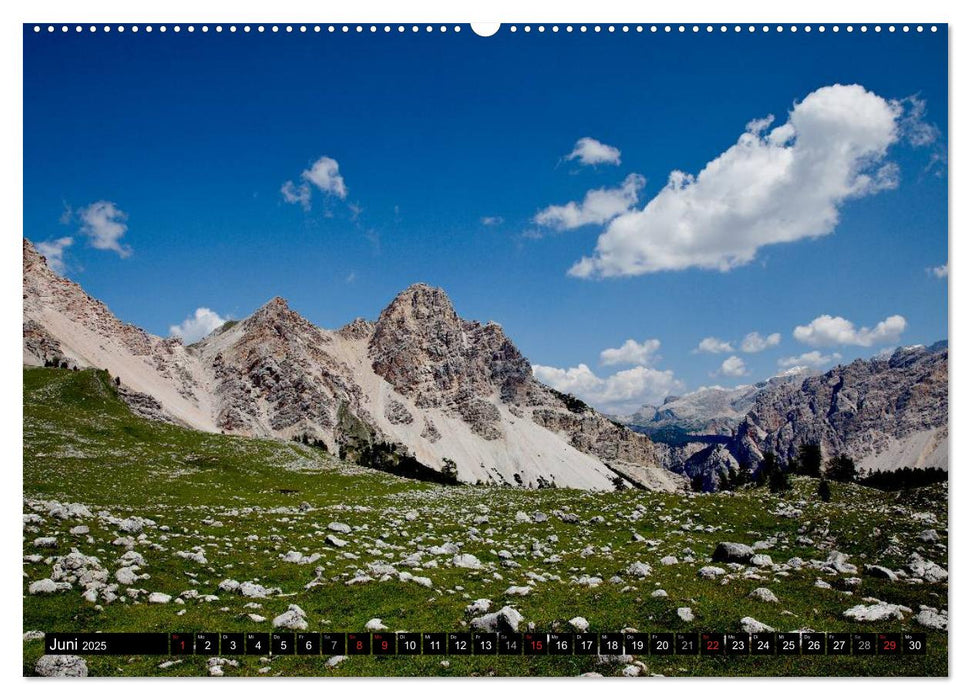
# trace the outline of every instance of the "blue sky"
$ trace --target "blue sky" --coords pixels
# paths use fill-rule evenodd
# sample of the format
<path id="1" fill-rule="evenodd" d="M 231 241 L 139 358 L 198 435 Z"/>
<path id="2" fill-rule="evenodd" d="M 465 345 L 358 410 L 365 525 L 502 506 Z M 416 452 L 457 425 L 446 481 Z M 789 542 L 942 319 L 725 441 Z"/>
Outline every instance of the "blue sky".
<path id="1" fill-rule="evenodd" d="M 466 29 L 458 34 L 106 33 L 24 33 L 24 235 L 60 255 L 63 270 L 123 318 L 162 336 L 204 307 L 198 321 L 244 317 L 276 294 L 321 327 L 335 328 L 359 315 L 373 319 L 398 291 L 418 280 L 444 287 L 463 317 L 499 321 L 545 380 L 614 412 L 707 384 L 733 385 L 763 379 L 797 362 L 825 367 L 900 344 L 931 343 L 947 334 L 947 227 L 947 32 L 692 34 L 522 33 L 479 38 Z M 673 171 L 687 174 L 665 190 Z"/>

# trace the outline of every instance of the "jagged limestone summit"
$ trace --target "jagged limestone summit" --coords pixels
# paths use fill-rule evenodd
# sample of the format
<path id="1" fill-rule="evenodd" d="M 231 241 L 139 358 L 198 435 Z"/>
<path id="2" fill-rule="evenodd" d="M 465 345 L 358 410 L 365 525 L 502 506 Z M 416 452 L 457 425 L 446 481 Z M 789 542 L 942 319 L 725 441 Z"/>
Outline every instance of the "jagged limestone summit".
<path id="1" fill-rule="evenodd" d="M 482 324 L 460 318 L 443 290 L 417 283 L 400 293 L 374 322 L 358 320 L 336 331 L 319 328 L 292 310 L 282 298 L 274 298 L 246 319 L 225 325 L 194 345 L 186 346 L 177 338 L 161 338 L 118 320 L 103 303 L 89 296 L 78 285 L 55 274 L 25 238 L 23 245 L 24 364 L 42 365 L 56 359 L 72 366 L 100 368 L 119 378 L 121 395 L 138 414 L 210 432 L 318 441 L 334 454 L 392 470 L 444 474 L 465 482 L 496 483 L 527 487 L 560 486 L 609 491 L 619 484 L 664 491 L 685 490 L 687 479 L 661 467 L 653 441 L 534 380 L 530 364 L 496 323 Z"/>

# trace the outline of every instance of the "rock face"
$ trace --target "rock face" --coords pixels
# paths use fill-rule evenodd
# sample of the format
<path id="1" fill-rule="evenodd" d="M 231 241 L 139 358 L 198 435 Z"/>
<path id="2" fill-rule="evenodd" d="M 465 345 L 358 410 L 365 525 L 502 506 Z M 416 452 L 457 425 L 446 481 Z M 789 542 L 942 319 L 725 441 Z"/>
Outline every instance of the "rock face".
<path id="1" fill-rule="evenodd" d="M 756 385 L 731 389 L 707 389 L 670 400 L 652 412 L 649 407 L 627 419 L 629 424 L 661 443 L 656 450 L 660 464 L 689 478 L 698 490 L 710 491 L 719 489 L 741 469 L 756 469 L 767 452 L 773 452 L 785 462 L 796 457 L 801 444 L 819 444 L 825 458 L 846 454 L 853 458 L 859 472 L 915 468 L 948 468 L 948 349 L 945 341 L 928 347 L 914 346 L 835 368 L 821 375 L 802 370 L 789 372 Z"/>
<path id="2" fill-rule="evenodd" d="M 771 450 L 784 459 L 795 458 L 800 444 L 818 443 L 827 457 L 844 453 L 853 457 L 861 471 L 929 467 L 947 469 L 948 421 L 948 349 L 945 342 L 930 347 L 916 346 L 898 349 L 889 356 L 857 361 L 845 366 L 839 366 L 821 375 L 807 378 L 802 383 L 781 385 L 758 396 L 752 409 L 736 429 L 734 451 L 736 455 L 750 452 L 754 457 Z"/>
<path id="3" fill-rule="evenodd" d="M 444 291 L 420 283 L 399 294 L 374 322 L 359 319 L 336 331 L 318 328 L 276 297 L 243 321 L 228 323 L 189 347 L 176 338 L 159 338 L 118 320 L 105 305 L 87 295 L 78 285 L 54 274 L 29 242 L 24 239 L 24 363 L 34 365 L 66 362 L 68 366 L 103 368 L 118 379 L 118 394 L 140 415 L 206 431 L 305 440 L 354 462 L 407 476 L 436 480 L 495 483 L 534 488 L 561 486 L 604 490 L 626 487 L 673 491 L 687 489 L 687 478 L 661 468 L 652 440 L 608 419 L 577 400 L 550 389 L 533 378 L 530 364 L 498 326 L 460 319 Z"/>

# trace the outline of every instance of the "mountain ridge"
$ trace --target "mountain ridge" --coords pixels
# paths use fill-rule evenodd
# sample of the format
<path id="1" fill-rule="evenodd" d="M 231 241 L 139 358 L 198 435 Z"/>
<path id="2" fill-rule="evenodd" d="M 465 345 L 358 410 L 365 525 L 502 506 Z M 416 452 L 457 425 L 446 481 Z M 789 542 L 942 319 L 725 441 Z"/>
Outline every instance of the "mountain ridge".
<path id="1" fill-rule="evenodd" d="M 286 439 L 310 439 L 349 459 L 391 470 L 408 463 L 439 472 L 453 467 L 460 481 L 539 487 L 553 485 L 605 490 L 624 484 L 644 489 L 685 490 L 686 480 L 659 467 L 653 442 L 585 406 L 581 409 L 533 378 L 530 364 L 497 324 L 468 321 L 460 318 L 443 290 L 419 282 L 398 293 L 375 321 L 357 319 L 335 331 L 317 327 L 291 308 L 283 297 L 274 297 L 243 320 L 225 325 L 189 347 L 176 338 L 160 338 L 117 319 L 103 303 L 86 294 L 80 286 L 55 274 L 29 242 L 24 238 L 24 363 L 38 365 L 57 357 L 74 365 L 104 368 L 119 379 L 123 395 L 143 412 L 201 430 Z"/>

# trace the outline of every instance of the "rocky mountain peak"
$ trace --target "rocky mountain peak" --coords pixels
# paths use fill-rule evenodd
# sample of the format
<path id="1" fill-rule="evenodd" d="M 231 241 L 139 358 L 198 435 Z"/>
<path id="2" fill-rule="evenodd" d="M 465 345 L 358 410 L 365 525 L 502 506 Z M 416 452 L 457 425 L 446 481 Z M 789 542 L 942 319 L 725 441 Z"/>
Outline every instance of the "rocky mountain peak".
<path id="1" fill-rule="evenodd" d="M 427 328 L 444 327 L 456 327 L 460 325 L 460 320 L 445 290 L 422 283 L 418 283 L 410 286 L 398 294 L 380 315 L 377 324 L 378 330 L 387 325 L 400 326 L 422 326 Z"/>
<path id="2" fill-rule="evenodd" d="M 283 297 L 275 296 L 254 312 L 253 316 L 261 315 L 262 316 L 274 316 L 287 313 L 291 310 L 287 301 Z"/>
<path id="3" fill-rule="evenodd" d="M 446 407 L 466 419 L 480 435 L 496 438 L 500 435 L 498 429 L 499 413 L 493 408 L 487 408 L 483 398 L 499 394 L 504 397 L 510 396 L 514 384 L 526 382 L 532 377 L 530 365 L 496 324 L 483 325 L 460 319 L 444 290 L 425 284 L 415 284 L 402 291 L 380 315 L 368 346 L 373 369 L 403 395 L 413 398 L 419 407 Z"/>

